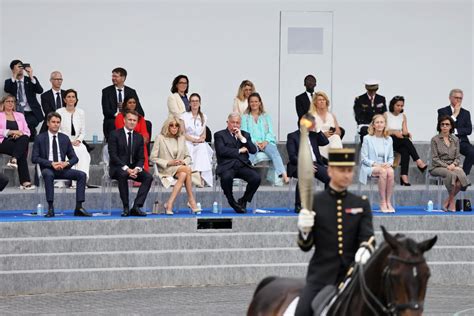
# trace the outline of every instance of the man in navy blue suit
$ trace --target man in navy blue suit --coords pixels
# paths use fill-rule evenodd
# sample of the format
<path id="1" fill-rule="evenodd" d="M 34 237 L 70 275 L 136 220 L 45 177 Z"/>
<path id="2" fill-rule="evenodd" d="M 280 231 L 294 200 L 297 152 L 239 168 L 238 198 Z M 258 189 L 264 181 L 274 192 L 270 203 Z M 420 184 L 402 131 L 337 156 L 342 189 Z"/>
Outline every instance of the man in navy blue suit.
<path id="1" fill-rule="evenodd" d="M 16 110 L 24 114 L 27 123 L 30 130 L 30 141 L 33 141 L 36 135 L 36 127 L 45 119 L 40 105 L 35 94 L 40 94 L 44 91 L 37 78 L 33 74 L 33 68 L 28 64 L 24 64 L 19 60 L 13 60 L 10 64 L 10 68 L 12 72 L 12 78 L 6 80 L 4 86 L 4 91 L 13 95 L 16 96 L 17 103 Z M 24 76 L 24 71 L 27 71 L 28 76 Z"/>
<path id="2" fill-rule="evenodd" d="M 59 132 L 61 121 L 61 116 L 55 112 L 50 112 L 47 117 L 48 131 L 39 134 L 36 138 L 33 146 L 32 157 L 32 163 L 39 164 L 45 185 L 46 197 L 48 204 L 48 211 L 45 217 L 54 217 L 54 179 L 60 179 L 77 180 L 76 193 L 76 204 L 74 216 L 92 216 L 83 208 L 82 204 L 85 200 L 86 173 L 70 168 L 78 162 L 78 158 L 75 153 L 70 140 L 68 136 Z"/>
<path id="3" fill-rule="evenodd" d="M 451 116 L 455 123 L 454 134 L 459 138 L 460 144 L 460 153 L 465 156 L 463 167 L 464 172 L 468 175 L 470 174 L 471 168 L 474 161 L 474 149 L 469 140 L 468 137 L 472 132 L 472 125 L 470 112 L 462 107 L 463 93 L 462 89 L 452 89 L 449 95 L 450 105 L 443 108 L 438 109 L 438 118 L 444 115 Z"/>
<path id="4" fill-rule="evenodd" d="M 232 113 L 228 115 L 227 124 L 227 128 L 214 134 L 214 143 L 216 152 L 217 164 L 216 173 L 220 178 L 221 186 L 230 206 L 234 209 L 236 213 L 246 213 L 246 204 L 251 201 L 260 184 L 261 180 L 260 175 L 253 167 L 249 159 L 249 153 L 253 154 L 257 153 L 257 148 L 252 141 L 249 133 L 240 130 L 241 120 L 239 113 Z M 240 178 L 247 182 L 245 193 L 238 201 L 235 201 L 232 190 L 233 178 Z"/>
<path id="5" fill-rule="evenodd" d="M 315 119 L 313 115 L 307 113 L 303 116 L 314 123 L 310 129 L 309 136 L 312 149 L 312 154 L 314 173 L 315 178 L 323 182 L 326 188 L 330 180 L 327 170 L 327 168 L 323 161 L 319 151 L 319 146 L 324 146 L 329 144 L 329 141 L 322 131 L 317 133 L 314 131 L 315 127 Z M 289 158 L 289 161 L 287 165 L 287 172 L 288 176 L 296 178 L 297 176 L 297 172 L 298 156 L 300 140 L 300 130 L 287 134 L 287 141 L 286 145 Z M 295 193 L 295 212 L 299 212 L 301 208 L 301 203 L 298 184 L 297 183 Z"/>

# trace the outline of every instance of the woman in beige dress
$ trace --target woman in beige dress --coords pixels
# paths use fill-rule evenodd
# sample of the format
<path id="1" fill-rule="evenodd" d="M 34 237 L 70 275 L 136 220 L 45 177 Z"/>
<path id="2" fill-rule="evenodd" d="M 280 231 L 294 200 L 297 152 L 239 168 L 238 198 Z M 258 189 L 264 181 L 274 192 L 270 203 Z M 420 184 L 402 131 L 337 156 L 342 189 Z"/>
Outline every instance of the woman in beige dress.
<path id="1" fill-rule="evenodd" d="M 455 212 L 455 197 L 459 191 L 464 190 L 470 185 L 470 182 L 460 165 L 460 150 L 459 139 L 453 134 L 454 130 L 454 120 L 448 115 L 442 116 L 438 119 L 437 129 L 439 133 L 431 139 L 431 150 L 432 162 L 430 168 L 430 175 L 443 177 L 445 186 L 448 192 L 448 198 L 443 203 L 442 207 L 444 211 L 448 211 Z"/>
<path id="2" fill-rule="evenodd" d="M 191 158 L 189 154 L 184 135 L 180 126 L 180 120 L 171 116 L 165 122 L 159 135 L 155 139 L 154 145 L 151 153 L 150 160 L 158 165 L 158 175 L 165 188 L 167 188 L 174 184 L 169 200 L 165 203 L 166 215 L 173 215 L 173 204 L 184 183 L 188 198 L 188 206 L 192 209 L 193 213 L 198 213 L 202 210 L 198 208 L 192 192 L 192 171 L 190 166 L 191 162 Z"/>
<path id="3" fill-rule="evenodd" d="M 332 148 L 343 148 L 341 137 L 341 130 L 334 114 L 329 111 L 330 102 L 328 97 L 325 92 L 319 91 L 314 94 L 313 97 L 309 112 L 315 117 L 316 121 L 316 128 L 321 130 L 329 140 L 329 144 L 325 146 L 320 146 L 319 149 L 322 156 L 327 159 L 328 157 L 328 150 Z"/>
<path id="4" fill-rule="evenodd" d="M 243 80 L 240 85 L 238 91 L 237 95 L 234 99 L 233 108 L 233 112 L 240 113 L 242 116 L 248 107 L 248 99 L 250 95 L 256 91 L 254 84 L 249 80 Z"/>

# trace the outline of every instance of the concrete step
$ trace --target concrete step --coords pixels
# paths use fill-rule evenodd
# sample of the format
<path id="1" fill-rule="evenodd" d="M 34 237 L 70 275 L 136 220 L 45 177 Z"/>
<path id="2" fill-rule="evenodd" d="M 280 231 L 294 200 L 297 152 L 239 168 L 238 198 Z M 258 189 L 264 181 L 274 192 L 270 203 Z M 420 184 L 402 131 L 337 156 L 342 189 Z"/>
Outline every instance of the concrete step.
<path id="1" fill-rule="evenodd" d="M 78 269 L 0 271 L 0 296 L 45 293 L 59 293 L 77 291 L 115 289 L 173 286 L 193 286 L 212 285 L 256 283 L 265 277 L 269 275 L 301 278 L 306 275 L 307 263 L 278 263 L 276 264 L 226 265 L 194 266 L 148 267 L 120 268 Z M 474 275 L 472 271 L 474 263 L 470 262 L 428 262 L 431 270 L 430 282 L 437 284 L 474 284 Z"/>
<path id="2" fill-rule="evenodd" d="M 16 254 L 0 255 L 0 264 L 4 271 L 32 270 L 73 269 L 96 268 L 112 268 L 158 266 L 156 267 L 195 265 L 264 264 L 272 264 L 281 262 L 290 263 L 308 263 L 314 252 L 303 252 L 297 247 L 270 247 L 266 248 L 236 248 L 200 249 L 151 250 L 145 251 L 138 250 L 126 251 L 47 253 L 35 254 Z M 436 246 L 426 254 L 427 261 L 455 261 L 462 262 L 473 261 L 474 251 L 474 246 Z"/>
<path id="3" fill-rule="evenodd" d="M 284 232 L 295 234 L 296 230 L 297 217 L 295 213 L 289 212 L 288 216 L 263 216 L 259 217 L 230 215 L 215 216 L 181 217 L 152 216 L 144 218 L 127 218 L 91 220 L 81 218 L 73 220 L 53 220 L 43 219 L 36 221 L 8 222 L 0 222 L 0 241 L 5 238 L 39 237 L 84 236 L 108 235 L 161 234 L 167 234 L 180 233 L 180 234 L 213 232 L 218 233 L 244 233 L 267 232 L 277 234 Z M 427 234 L 466 232 L 472 232 L 474 225 L 474 216 L 441 215 L 405 216 L 392 215 L 388 216 L 380 216 L 376 214 L 373 219 L 374 229 L 379 232 L 381 224 L 391 232 L 402 232 L 408 234 L 427 232 Z M 225 218 L 232 222 L 232 230 L 226 230 L 198 229 L 199 221 L 213 218 Z"/>
<path id="4" fill-rule="evenodd" d="M 296 246 L 296 232 L 259 232 L 257 233 L 212 233 L 206 234 L 202 233 L 192 234 L 160 234 L 104 235 L 76 236 L 42 237 L 37 238 L 33 237 L 7 238 L 0 239 L 0 254 L 30 254 L 53 253 L 88 252 L 166 250 L 208 249 L 245 248 L 292 247 Z M 438 235 L 437 245 L 448 246 L 471 246 L 474 235 L 474 231 L 423 231 L 421 232 L 406 232 L 406 235 L 419 242 L 432 237 Z M 377 242 L 381 243 L 381 233 L 376 232 Z"/>

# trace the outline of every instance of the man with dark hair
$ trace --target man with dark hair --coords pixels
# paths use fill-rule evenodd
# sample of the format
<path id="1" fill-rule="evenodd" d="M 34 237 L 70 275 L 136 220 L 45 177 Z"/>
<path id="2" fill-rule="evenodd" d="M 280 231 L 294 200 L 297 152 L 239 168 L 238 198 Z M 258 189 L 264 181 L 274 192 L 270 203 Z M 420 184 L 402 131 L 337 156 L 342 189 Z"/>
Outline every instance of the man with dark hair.
<path id="1" fill-rule="evenodd" d="M 15 96 L 17 101 L 16 110 L 24 114 L 30 133 L 30 141 L 34 141 L 36 134 L 36 127 L 45 119 L 40 105 L 36 97 L 36 94 L 40 94 L 44 91 L 37 78 L 33 74 L 33 68 L 28 64 L 24 64 L 19 60 L 13 60 L 10 64 L 10 68 L 12 72 L 12 78 L 6 80 L 4 86 L 4 91 Z M 24 76 L 24 71 L 26 71 L 29 76 Z"/>
<path id="2" fill-rule="evenodd" d="M 469 175 L 474 161 L 474 148 L 471 144 L 468 137 L 472 132 L 472 125 L 470 112 L 462 107 L 463 93 L 462 89 L 452 89 L 449 95 L 450 105 L 443 108 L 438 109 L 438 118 L 444 115 L 450 116 L 454 122 L 454 134 L 459 138 L 460 144 L 460 153 L 465 156 L 463 165 L 463 169 L 466 175 Z"/>
<path id="3" fill-rule="evenodd" d="M 108 145 L 109 159 L 109 171 L 111 178 L 116 179 L 118 182 L 120 197 L 123 204 L 123 209 L 122 216 L 146 216 L 146 213 L 140 209 L 144 204 L 148 193 L 150 189 L 153 178 L 149 173 L 144 170 L 144 140 L 141 134 L 134 131 L 138 121 L 139 114 L 135 111 L 128 111 L 124 118 L 124 128 L 114 130 L 110 133 Z M 129 194 L 128 179 L 141 183 L 132 208 L 133 209 L 129 209 Z"/>
<path id="4" fill-rule="evenodd" d="M 44 115 L 48 115 L 49 113 L 54 112 L 60 108 L 65 106 L 63 100 L 65 96 L 65 90 L 61 89 L 62 84 L 63 82 L 63 78 L 61 72 L 57 71 L 53 71 L 50 76 L 51 89 L 41 94 L 41 104 L 43 111 Z M 47 121 L 44 121 L 41 128 L 40 132 L 44 132 L 48 129 L 47 125 Z"/>
<path id="5" fill-rule="evenodd" d="M 295 97 L 296 110 L 298 117 L 298 122 L 301 118 L 301 117 L 309 111 L 312 100 L 315 86 L 316 88 L 317 81 L 314 75 L 308 74 L 304 79 L 304 85 L 306 89 L 303 93 Z"/>
<path id="6" fill-rule="evenodd" d="M 312 151 L 311 156 L 312 156 L 314 177 L 324 183 L 326 188 L 330 180 L 327 172 L 327 168 L 324 163 L 319 150 L 319 146 L 324 146 L 329 144 L 329 140 L 322 131 L 318 132 L 314 131 L 316 125 L 314 116 L 308 113 L 303 115 L 308 121 L 312 122 L 308 136 Z M 297 178 L 298 171 L 297 170 L 300 139 L 301 136 L 300 129 L 288 134 L 286 146 L 288 154 L 287 174 L 291 177 Z M 301 203 L 298 183 L 297 182 L 295 193 L 295 212 L 298 213 L 301 208 Z"/>
<path id="7" fill-rule="evenodd" d="M 33 164 L 39 164 L 44 181 L 46 194 L 46 199 L 48 203 L 48 211 L 45 217 L 54 217 L 54 180 L 58 179 L 77 180 L 76 193 L 76 204 L 74 216 L 92 216 L 83 208 L 82 204 L 85 200 L 86 174 L 82 171 L 71 169 L 78 161 L 70 140 L 68 136 L 59 132 L 61 121 L 61 116 L 55 112 L 50 112 L 47 117 L 47 121 L 48 131 L 39 134 L 36 138 L 33 146 L 32 157 L 31 159 Z"/>
<path id="8" fill-rule="evenodd" d="M 386 101 L 385 97 L 376 93 L 379 88 L 379 81 L 375 80 L 369 80 L 365 82 L 365 87 L 367 92 L 355 98 L 353 108 L 357 125 L 357 130 L 360 136 L 361 144 L 364 136 L 368 134 L 368 127 L 371 122 L 374 115 L 377 114 L 384 114 L 387 110 Z"/>
<path id="9" fill-rule="evenodd" d="M 119 67 L 112 70 L 112 85 L 107 87 L 102 90 L 102 109 L 104 117 L 103 124 L 103 131 L 106 142 L 111 131 L 115 130 L 115 116 L 121 111 L 123 100 L 127 97 L 133 97 L 137 102 L 136 110 L 140 115 L 145 116 L 143 109 L 141 105 L 137 94 L 134 89 L 124 85 L 127 75 L 127 71 L 123 68 Z M 149 135 L 151 135 L 151 124 L 150 126 Z M 148 130 L 148 123 L 147 128 Z"/>
<path id="10" fill-rule="evenodd" d="M 241 122 L 241 118 L 239 112 L 229 114 L 227 121 L 227 128 L 217 132 L 214 135 L 217 164 L 216 173 L 220 178 L 221 186 L 230 206 L 234 209 L 236 213 L 246 213 L 246 204 L 251 201 L 260 184 L 261 180 L 260 175 L 253 167 L 249 159 L 249 154 L 257 154 L 257 148 L 251 139 L 250 134 L 244 131 L 240 130 Z M 247 186 L 244 195 L 236 202 L 234 198 L 232 188 L 234 178 L 240 178 L 247 182 Z"/>
<path id="11" fill-rule="evenodd" d="M 312 210 L 303 208 L 298 215 L 298 236 L 297 243 L 301 250 L 307 252 L 315 248 L 313 255 L 309 263 L 306 279 L 306 284 L 301 293 L 295 313 L 296 316 L 313 315 L 311 303 L 316 295 L 327 285 L 338 286 L 344 279 L 349 268 L 354 261 L 361 264 L 365 264 L 373 251 L 374 232 L 370 204 L 365 196 L 360 197 L 347 190 L 353 179 L 355 160 L 355 150 L 347 149 L 330 149 L 328 173 L 331 178 L 328 188 L 324 191 L 313 194 Z"/>

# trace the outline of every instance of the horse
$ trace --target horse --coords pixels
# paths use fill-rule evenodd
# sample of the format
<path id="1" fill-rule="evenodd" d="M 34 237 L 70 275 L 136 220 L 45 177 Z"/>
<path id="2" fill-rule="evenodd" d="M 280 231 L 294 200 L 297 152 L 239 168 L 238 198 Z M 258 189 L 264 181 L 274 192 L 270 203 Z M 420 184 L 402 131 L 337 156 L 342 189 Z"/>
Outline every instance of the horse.
<path id="1" fill-rule="evenodd" d="M 423 254 L 432 248 L 437 240 L 437 236 L 418 243 L 412 239 L 400 234 L 392 235 L 381 225 L 384 240 L 371 257 L 366 264 L 353 264 L 349 270 L 346 279 L 338 286 L 330 285 L 322 290 L 313 301 L 312 306 L 315 315 L 399 315 L 403 316 L 422 315 L 428 280 L 430 276 L 430 271 Z M 303 279 L 271 277 L 266 277 L 257 286 L 247 312 L 247 316 L 270 316 L 283 315 L 292 301 L 299 296 L 305 284 Z"/>

